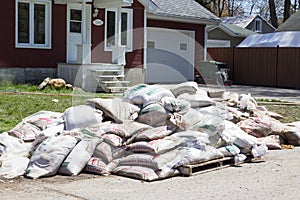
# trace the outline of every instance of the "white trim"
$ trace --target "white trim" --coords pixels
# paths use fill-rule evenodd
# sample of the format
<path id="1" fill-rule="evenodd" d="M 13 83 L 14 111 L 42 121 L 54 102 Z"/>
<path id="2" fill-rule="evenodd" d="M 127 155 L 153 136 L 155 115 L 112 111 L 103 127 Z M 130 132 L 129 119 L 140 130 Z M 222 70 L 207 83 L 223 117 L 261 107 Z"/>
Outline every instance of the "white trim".
<path id="1" fill-rule="evenodd" d="M 254 28 L 255 30 L 253 31 L 260 33 L 262 32 L 262 20 L 260 18 L 256 18 L 254 21 Z M 259 27 L 257 30 L 257 26 L 256 26 L 259 21 Z"/>
<path id="2" fill-rule="evenodd" d="M 133 48 L 133 10 L 129 8 L 121 8 L 121 12 L 124 13 L 125 11 L 128 15 L 127 16 L 128 27 L 127 28 L 127 39 L 126 52 L 132 52 Z M 105 11 L 105 21 L 104 40 L 104 51 L 112 51 L 112 47 L 108 47 L 107 44 L 107 17 L 107 12 L 110 11 L 115 12 L 115 15 L 117 11 L 117 8 L 106 8 Z M 117 30 L 116 26 L 115 28 L 115 36 L 113 37 L 117 37 L 119 33 L 116 32 Z M 117 16 L 116 14 L 115 16 L 115 24 L 118 24 L 117 20 Z M 119 27 L 119 30 L 121 30 L 121 27 Z M 121 26 L 121 23 L 118 25 Z M 115 38 L 115 42 L 117 41 Z M 117 45 L 116 43 L 115 45 Z"/>
<path id="3" fill-rule="evenodd" d="M 18 48 L 28 48 L 47 49 L 51 49 L 52 47 L 52 1 L 50 0 L 16 0 L 15 3 L 15 47 Z M 29 25 L 29 43 L 18 43 L 18 2 L 29 3 L 30 8 Z M 34 22 L 33 23 L 34 18 L 34 11 L 33 13 L 34 8 L 34 4 L 44 4 L 45 6 L 45 44 L 34 44 L 34 26 L 33 28 Z"/>
<path id="4" fill-rule="evenodd" d="M 148 35 L 147 22 L 147 12 L 148 11 L 144 10 L 144 55 L 143 64 L 143 68 L 146 69 L 147 67 L 147 39 Z"/>

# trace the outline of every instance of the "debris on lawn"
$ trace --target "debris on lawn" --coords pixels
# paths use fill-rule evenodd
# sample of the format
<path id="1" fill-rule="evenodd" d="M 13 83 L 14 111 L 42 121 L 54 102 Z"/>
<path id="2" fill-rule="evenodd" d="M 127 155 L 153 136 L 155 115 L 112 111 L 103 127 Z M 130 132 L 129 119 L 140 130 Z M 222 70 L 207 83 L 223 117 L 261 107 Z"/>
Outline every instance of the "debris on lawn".
<path id="1" fill-rule="evenodd" d="M 38 89 L 42 90 L 48 86 L 50 86 L 51 89 L 59 90 L 64 89 L 73 89 L 73 86 L 71 84 L 67 84 L 65 80 L 61 78 L 55 78 L 53 79 L 49 77 L 46 78 L 42 81 L 38 87 Z"/>
<path id="2" fill-rule="evenodd" d="M 240 95 L 228 92 L 212 93 L 199 89 L 195 82 L 185 82 L 169 88 L 163 86 L 142 84 L 133 86 L 124 92 L 123 97 L 111 99 L 96 98 L 87 100 L 85 105 L 79 105 L 68 108 L 62 113 L 47 111 L 40 111 L 23 119 L 20 123 L 10 130 L 0 134 L 0 176 L 11 178 L 22 176 L 34 179 L 58 174 L 69 175 L 77 175 L 84 172 L 107 176 L 113 174 L 149 181 L 158 180 L 179 175 L 189 176 L 211 166 L 215 168 L 242 163 L 248 158 L 260 158 L 266 155 L 267 151 L 272 149 L 291 148 L 295 145 L 300 145 L 300 122 L 284 124 L 279 121 L 283 116 L 276 114 L 257 104 L 250 94 L 244 94 Z"/>

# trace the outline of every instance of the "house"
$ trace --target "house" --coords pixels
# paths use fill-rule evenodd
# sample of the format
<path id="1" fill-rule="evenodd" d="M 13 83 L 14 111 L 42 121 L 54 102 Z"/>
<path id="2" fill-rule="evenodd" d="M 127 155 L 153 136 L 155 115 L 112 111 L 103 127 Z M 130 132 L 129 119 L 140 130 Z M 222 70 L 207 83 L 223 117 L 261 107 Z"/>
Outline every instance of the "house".
<path id="1" fill-rule="evenodd" d="M 236 46 L 242 42 L 248 35 L 256 34 L 256 32 L 243 28 L 233 24 L 227 24 L 221 23 L 220 25 L 216 26 L 211 25 L 207 26 L 208 36 L 207 44 L 207 48 L 220 47 L 231 47 Z"/>
<path id="2" fill-rule="evenodd" d="M 257 33 L 269 33 L 274 32 L 275 29 L 266 19 L 259 15 L 253 15 L 249 16 L 241 16 L 229 17 L 225 17 L 221 18 L 222 23 L 227 24 L 233 24 L 246 29 L 253 31 Z"/>
<path id="3" fill-rule="evenodd" d="M 300 10 L 299 10 L 288 19 L 275 30 L 275 32 L 293 31 L 300 31 Z"/>
<path id="4" fill-rule="evenodd" d="M 218 25 L 219 19 L 193 0 L 16 0 L 12 1 L 6 1 L 0 9 L 1 19 L 0 24 L 2 28 L 0 40 L 0 81 L 6 81 L 38 83 L 48 76 L 53 77 L 59 76 L 68 82 L 89 91 L 94 91 L 100 86 L 104 90 L 111 91 L 115 89 L 126 87 L 128 83 L 132 84 L 141 83 L 168 83 L 194 79 L 194 69 L 205 56 L 205 25 Z"/>

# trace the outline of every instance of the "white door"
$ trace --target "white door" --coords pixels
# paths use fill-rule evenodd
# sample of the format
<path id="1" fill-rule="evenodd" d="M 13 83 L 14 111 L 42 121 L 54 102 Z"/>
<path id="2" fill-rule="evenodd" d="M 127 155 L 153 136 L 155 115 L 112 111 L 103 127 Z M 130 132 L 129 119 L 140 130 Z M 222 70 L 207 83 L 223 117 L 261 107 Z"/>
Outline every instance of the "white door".
<path id="1" fill-rule="evenodd" d="M 195 46 L 195 35 L 194 31 L 181 31 L 168 29 L 156 28 L 148 28 L 147 37 L 147 57 L 146 80 L 147 83 L 177 83 L 186 81 L 190 81 L 194 80 Z"/>
<path id="2" fill-rule="evenodd" d="M 90 37 L 91 33 L 90 28 L 91 30 L 91 24 L 89 23 L 85 23 L 91 21 L 91 16 L 90 18 L 91 12 L 90 5 L 86 6 L 86 22 L 82 22 L 84 21 L 83 17 L 82 6 L 81 4 L 68 4 L 67 15 L 67 63 L 77 62 L 77 44 L 82 44 L 83 34 L 84 33 L 85 33 L 86 39 L 87 44 L 90 44 Z"/>

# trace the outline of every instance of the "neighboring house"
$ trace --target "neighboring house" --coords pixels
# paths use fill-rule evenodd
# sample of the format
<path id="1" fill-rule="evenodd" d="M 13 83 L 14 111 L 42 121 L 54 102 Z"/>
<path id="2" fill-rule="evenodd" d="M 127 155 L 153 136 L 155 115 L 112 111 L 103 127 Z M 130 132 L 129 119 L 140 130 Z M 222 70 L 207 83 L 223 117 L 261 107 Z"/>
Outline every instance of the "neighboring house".
<path id="1" fill-rule="evenodd" d="M 246 29 L 253 31 L 257 33 L 270 33 L 274 32 L 275 28 L 265 19 L 262 16 L 258 15 L 252 15 L 250 16 L 241 16 L 229 17 L 225 17 L 221 18 L 222 23 L 227 24 L 233 24 Z"/>
<path id="2" fill-rule="evenodd" d="M 207 48 L 214 47 L 231 47 L 236 46 L 242 42 L 247 36 L 252 34 L 256 34 L 256 32 L 243 28 L 233 24 L 226 24 L 222 23 L 218 26 L 209 25 L 207 28 L 208 33 Z"/>
<path id="3" fill-rule="evenodd" d="M 161 83 L 180 82 L 194 79 L 194 69 L 205 56 L 205 25 L 218 25 L 219 19 L 193 0 L 11 0 L 5 2 L 0 11 L 2 30 L 0 34 L 0 81 L 9 81 L 38 83 L 48 76 L 53 77 L 58 76 L 63 78 L 67 81 L 88 90 L 94 90 L 100 80 L 100 87 L 109 87 L 108 84 L 118 83 L 126 85 L 123 76 L 132 84 L 141 83 Z"/>
<path id="4" fill-rule="evenodd" d="M 293 31 L 300 31 L 300 10 L 299 10 L 288 19 L 275 30 L 275 32 Z"/>

